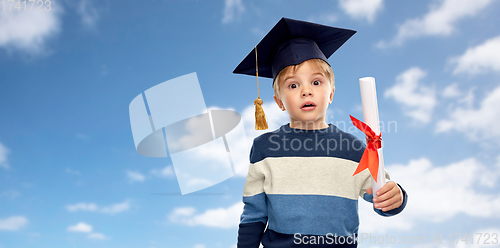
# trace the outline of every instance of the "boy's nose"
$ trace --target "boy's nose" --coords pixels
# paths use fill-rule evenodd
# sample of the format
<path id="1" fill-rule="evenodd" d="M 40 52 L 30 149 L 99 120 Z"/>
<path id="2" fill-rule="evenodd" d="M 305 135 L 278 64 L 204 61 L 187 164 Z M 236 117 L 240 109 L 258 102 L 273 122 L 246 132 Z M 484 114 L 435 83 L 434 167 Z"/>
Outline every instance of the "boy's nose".
<path id="1" fill-rule="evenodd" d="M 312 96 L 313 94 L 312 90 L 308 88 L 306 90 L 305 88 L 302 92 L 302 95 L 303 97 L 308 96 Z"/>

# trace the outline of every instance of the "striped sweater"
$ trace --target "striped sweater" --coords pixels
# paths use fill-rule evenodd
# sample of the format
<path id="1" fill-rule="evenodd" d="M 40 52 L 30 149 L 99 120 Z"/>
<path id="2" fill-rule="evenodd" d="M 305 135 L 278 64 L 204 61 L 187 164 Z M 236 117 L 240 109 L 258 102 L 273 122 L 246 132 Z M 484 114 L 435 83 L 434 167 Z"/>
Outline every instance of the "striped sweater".
<path id="1" fill-rule="evenodd" d="M 291 128 L 287 124 L 274 131 L 266 133 L 254 139 L 250 155 L 250 164 L 243 194 L 244 210 L 240 219 L 237 248 L 258 248 L 260 243 L 266 248 L 297 247 L 356 247 L 355 237 L 357 236 L 359 223 L 358 212 L 358 198 L 361 197 L 368 202 L 372 202 L 372 195 L 365 192 L 372 186 L 369 171 L 365 170 L 356 175 L 352 176 L 362 156 L 365 146 L 361 140 L 352 135 L 342 131 L 330 123 L 328 128 L 316 130 L 304 130 Z M 379 214 L 383 216 L 395 215 L 402 211 L 406 204 L 407 194 L 403 189 L 404 200 L 400 207 L 386 212 L 374 209 Z M 386 170 L 386 180 L 390 179 Z"/>

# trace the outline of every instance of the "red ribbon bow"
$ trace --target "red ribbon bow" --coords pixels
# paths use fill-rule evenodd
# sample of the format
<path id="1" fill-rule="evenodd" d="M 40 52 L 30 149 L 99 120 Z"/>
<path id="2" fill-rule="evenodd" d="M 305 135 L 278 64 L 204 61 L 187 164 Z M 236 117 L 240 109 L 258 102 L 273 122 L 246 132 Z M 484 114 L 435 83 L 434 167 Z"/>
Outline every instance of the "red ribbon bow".
<path id="1" fill-rule="evenodd" d="M 377 181 L 378 172 L 379 164 L 379 158 L 377 149 L 381 148 L 381 132 L 378 136 L 368 125 L 364 123 L 350 115 L 353 125 L 366 134 L 367 145 L 357 168 L 353 175 L 353 176 L 368 168 L 376 183 Z"/>

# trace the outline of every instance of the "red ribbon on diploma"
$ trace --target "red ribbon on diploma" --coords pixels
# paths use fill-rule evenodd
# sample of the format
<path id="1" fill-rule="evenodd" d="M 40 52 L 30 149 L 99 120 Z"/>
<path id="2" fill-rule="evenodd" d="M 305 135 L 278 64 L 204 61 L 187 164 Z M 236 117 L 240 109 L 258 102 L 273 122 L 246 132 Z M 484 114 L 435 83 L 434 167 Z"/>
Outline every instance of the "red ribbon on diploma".
<path id="1" fill-rule="evenodd" d="M 378 149 L 381 148 L 381 133 L 377 136 L 374 131 L 366 124 L 350 115 L 353 125 L 366 134 L 367 145 L 357 168 L 353 175 L 353 176 L 368 168 L 376 183 L 377 181 L 379 162 Z"/>

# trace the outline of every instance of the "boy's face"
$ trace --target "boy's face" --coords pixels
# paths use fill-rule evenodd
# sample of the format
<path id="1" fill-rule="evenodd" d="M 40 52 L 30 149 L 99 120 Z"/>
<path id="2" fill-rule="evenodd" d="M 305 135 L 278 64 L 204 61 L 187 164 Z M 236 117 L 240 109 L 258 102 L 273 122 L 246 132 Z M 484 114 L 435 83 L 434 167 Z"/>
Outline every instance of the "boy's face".
<path id="1" fill-rule="evenodd" d="M 319 129 L 328 127 L 325 121 L 326 112 L 328 105 L 332 102 L 334 93 L 329 81 L 324 74 L 315 68 L 310 61 L 305 61 L 299 65 L 294 74 L 292 71 L 282 76 L 279 82 L 274 83 L 280 83 L 279 96 L 274 96 L 275 101 L 282 110 L 287 110 L 290 118 L 290 127 L 301 129 Z"/>

